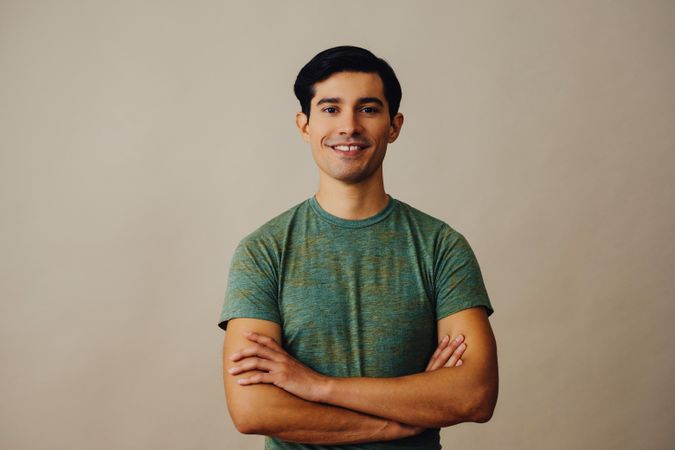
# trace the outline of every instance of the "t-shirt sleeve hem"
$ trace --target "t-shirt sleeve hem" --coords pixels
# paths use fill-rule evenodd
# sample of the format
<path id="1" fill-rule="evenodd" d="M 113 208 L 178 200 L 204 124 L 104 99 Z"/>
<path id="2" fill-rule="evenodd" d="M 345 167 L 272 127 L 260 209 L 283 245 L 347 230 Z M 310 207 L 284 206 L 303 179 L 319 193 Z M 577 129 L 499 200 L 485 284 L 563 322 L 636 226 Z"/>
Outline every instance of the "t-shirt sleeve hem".
<path id="1" fill-rule="evenodd" d="M 253 312 L 248 313 L 236 313 L 221 317 L 218 325 L 222 330 L 226 330 L 228 321 L 232 319 L 239 318 L 248 318 L 266 320 L 282 325 L 281 321 L 278 317 L 263 313 Z"/>
<path id="2" fill-rule="evenodd" d="M 492 315 L 494 311 L 490 303 L 488 302 L 476 302 L 474 303 L 470 303 L 459 305 L 453 308 L 449 309 L 445 309 L 441 311 L 437 314 L 437 320 L 440 320 L 444 318 L 460 311 L 474 307 L 478 307 L 481 306 L 485 308 L 488 318 Z"/>

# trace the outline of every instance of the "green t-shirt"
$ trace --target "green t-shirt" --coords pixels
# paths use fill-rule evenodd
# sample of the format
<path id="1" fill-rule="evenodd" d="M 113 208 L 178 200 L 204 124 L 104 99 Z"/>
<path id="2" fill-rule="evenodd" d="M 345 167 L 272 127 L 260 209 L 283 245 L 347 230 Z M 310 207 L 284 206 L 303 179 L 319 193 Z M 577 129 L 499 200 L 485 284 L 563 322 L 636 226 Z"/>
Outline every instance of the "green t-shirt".
<path id="1" fill-rule="evenodd" d="M 490 316 L 493 311 L 475 255 L 465 238 L 447 224 L 390 196 L 387 206 L 374 216 L 356 221 L 337 217 L 322 209 L 314 196 L 278 215 L 241 240 L 232 258 L 219 326 L 225 330 L 227 320 L 234 318 L 253 318 L 270 320 L 282 326 L 282 346 L 299 361 L 322 374 L 339 377 L 395 377 L 423 372 L 437 344 L 437 320 L 469 307 L 484 306 Z M 430 429 L 417 436 L 401 440 L 346 446 L 326 446 L 302 445 L 267 437 L 265 449 L 376 449 L 390 448 L 413 449 L 440 449 L 439 429 Z"/>

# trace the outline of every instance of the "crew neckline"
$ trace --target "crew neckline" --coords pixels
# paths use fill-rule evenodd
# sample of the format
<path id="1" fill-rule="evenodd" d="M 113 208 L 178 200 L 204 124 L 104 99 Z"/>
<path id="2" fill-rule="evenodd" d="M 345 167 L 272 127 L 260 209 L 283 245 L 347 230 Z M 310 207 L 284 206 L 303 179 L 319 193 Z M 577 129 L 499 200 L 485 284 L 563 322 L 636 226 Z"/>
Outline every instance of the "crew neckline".
<path id="1" fill-rule="evenodd" d="M 386 218 L 392 211 L 396 203 L 396 201 L 391 195 L 387 194 L 388 200 L 387 205 L 379 212 L 369 217 L 361 219 L 345 219 L 332 214 L 323 209 L 316 199 L 316 194 L 309 198 L 309 203 L 313 211 L 323 219 L 335 225 L 347 228 L 363 228 L 374 224 Z"/>

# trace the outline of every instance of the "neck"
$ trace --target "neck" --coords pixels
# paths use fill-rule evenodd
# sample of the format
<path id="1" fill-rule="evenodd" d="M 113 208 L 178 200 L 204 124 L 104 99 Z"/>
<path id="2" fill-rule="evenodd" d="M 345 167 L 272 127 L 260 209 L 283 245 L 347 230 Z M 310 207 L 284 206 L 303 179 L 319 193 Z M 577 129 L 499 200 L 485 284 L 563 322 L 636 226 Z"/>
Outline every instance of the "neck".
<path id="1" fill-rule="evenodd" d="M 348 220 L 358 220 L 370 217 L 383 210 L 388 202 L 388 197 L 385 192 L 381 174 L 358 183 L 350 184 L 343 183 L 327 177 L 321 176 L 319 189 L 316 194 L 316 200 L 324 210 L 333 215 Z"/>

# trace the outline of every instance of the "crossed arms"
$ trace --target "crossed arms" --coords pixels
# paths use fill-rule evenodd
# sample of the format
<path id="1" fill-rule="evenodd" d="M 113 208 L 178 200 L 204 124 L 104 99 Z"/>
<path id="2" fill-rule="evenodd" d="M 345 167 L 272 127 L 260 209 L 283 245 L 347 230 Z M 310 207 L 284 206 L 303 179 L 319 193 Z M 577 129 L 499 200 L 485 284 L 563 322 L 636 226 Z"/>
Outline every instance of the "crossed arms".
<path id="1" fill-rule="evenodd" d="M 229 412 L 238 431 L 249 434 L 261 434 L 289 441 L 313 444 L 342 444 L 391 440 L 415 435 L 427 428 L 443 427 L 467 421 L 484 422 L 490 419 L 497 400 L 498 378 L 496 344 L 485 310 L 481 307 L 462 310 L 438 321 L 438 337 L 463 335 L 466 343 L 461 367 L 443 367 L 408 376 L 391 378 L 338 378 L 321 375 L 304 366 L 285 352 L 278 344 L 281 340 L 281 327 L 273 322 L 254 319 L 233 319 L 229 321 L 223 349 L 224 382 Z"/>

